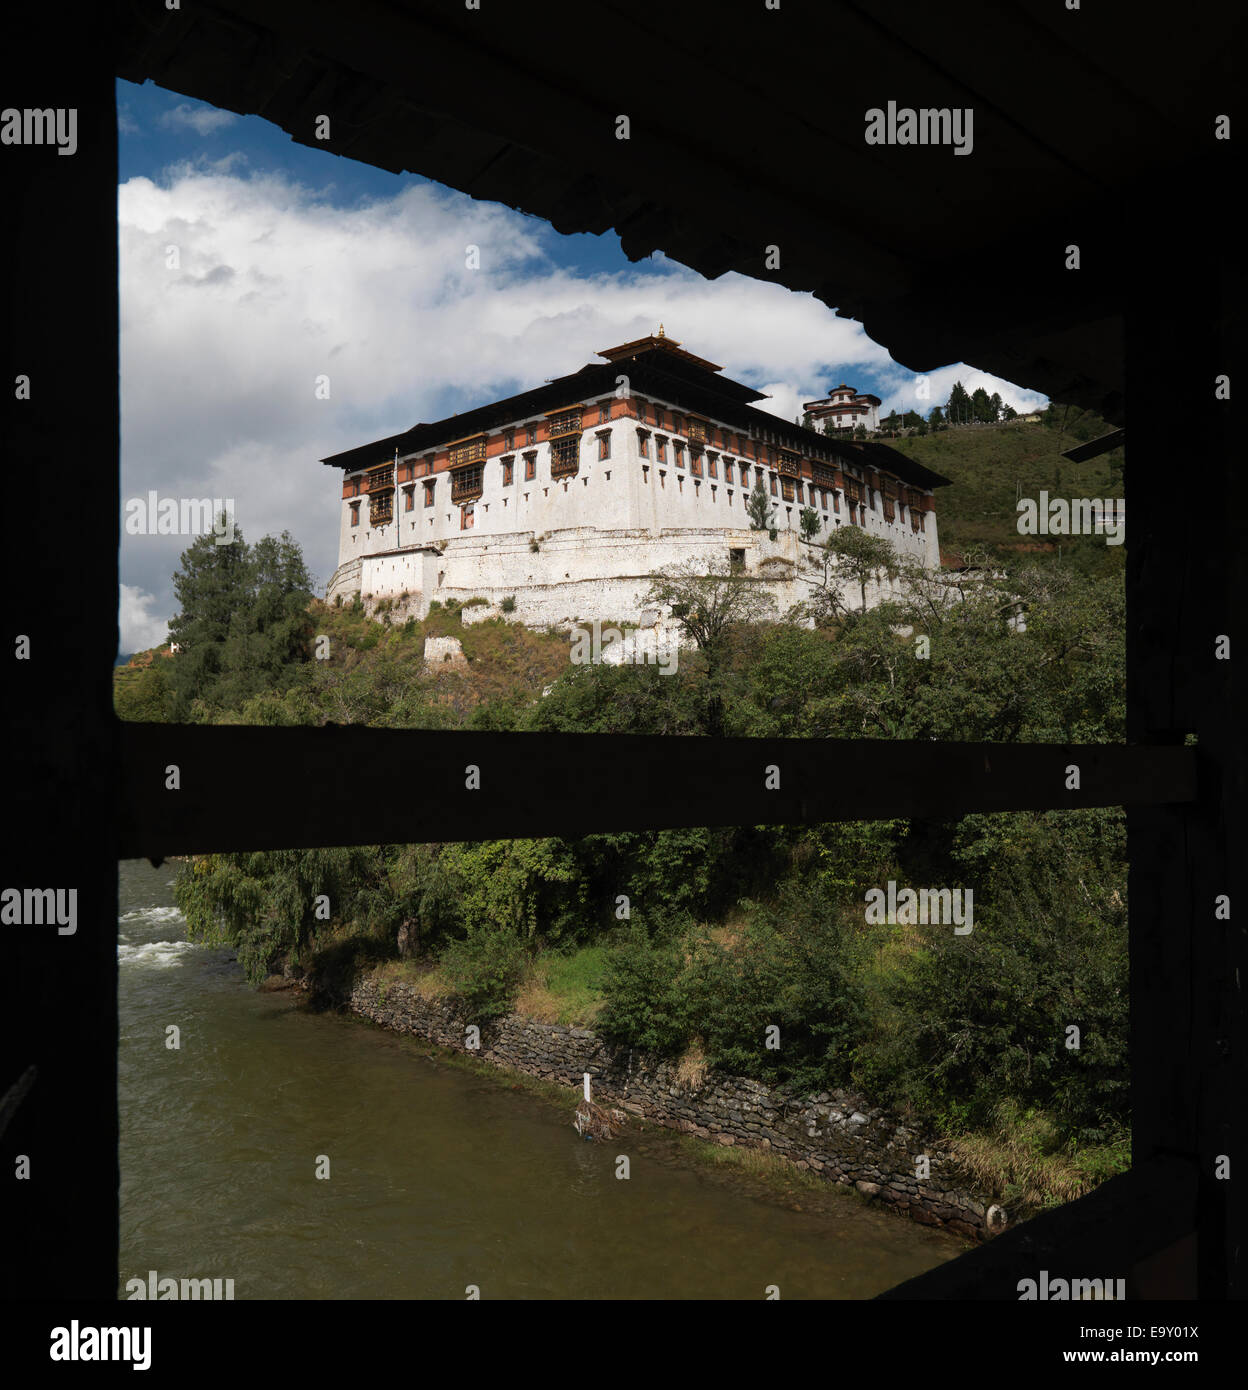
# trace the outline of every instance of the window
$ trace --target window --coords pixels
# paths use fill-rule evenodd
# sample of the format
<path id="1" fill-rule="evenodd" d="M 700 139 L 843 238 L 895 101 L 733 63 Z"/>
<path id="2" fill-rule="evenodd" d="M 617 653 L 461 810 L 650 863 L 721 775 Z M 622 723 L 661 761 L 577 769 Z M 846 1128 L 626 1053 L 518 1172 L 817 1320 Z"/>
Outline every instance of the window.
<path id="1" fill-rule="evenodd" d="M 636 398 L 637 410 L 637 418 L 644 424 L 647 419 L 647 402 L 641 397 Z"/>
<path id="2" fill-rule="evenodd" d="M 511 453 L 515 448 L 515 431 L 512 429 L 504 432 L 504 447 L 506 452 Z"/>
<path id="3" fill-rule="evenodd" d="M 702 475 L 702 456 L 700 447 L 696 446 L 690 446 L 690 470 L 692 475 L 700 478 Z"/>
<path id="4" fill-rule="evenodd" d="M 476 463 L 452 472 L 451 495 L 453 502 L 468 502 L 480 496 L 483 490 L 483 463 Z"/>
<path id="5" fill-rule="evenodd" d="M 724 477 L 725 482 L 730 485 L 733 483 L 733 461 L 729 458 L 723 458 Z"/>
<path id="6" fill-rule="evenodd" d="M 770 477 L 770 491 L 772 496 L 777 496 L 777 477 L 773 472 Z"/>
<path id="7" fill-rule="evenodd" d="M 514 456 L 506 456 L 501 459 L 502 466 L 503 486 L 510 486 L 514 481 Z"/>
<path id="8" fill-rule="evenodd" d="M 530 446 L 537 444 L 537 425 L 533 423 L 525 425 L 526 433 L 526 444 Z"/>
<path id="9" fill-rule="evenodd" d="M 708 452 L 706 457 L 707 459 L 707 471 L 710 478 L 718 478 L 717 458 L 717 454 Z"/>
<path id="10" fill-rule="evenodd" d="M 524 462 L 525 466 L 524 477 L 526 481 L 535 479 L 536 463 L 536 453 L 526 453 L 524 456 Z M 536 427 L 531 425 L 530 429 L 535 433 Z"/>
<path id="11" fill-rule="evenodd" d="M 483 461 L 486 453 L 486 438 L 483 434 L 452 446 L 449 451 L 449 467 L 457 468 L 467 464 Z"/>
<path id="12" fill-rule="evenodd" d="M 649 458 L 649 432 L 638 428 L 637 432 L 638 448 L 639 455 L 644 458 Z"/>
<path id="13" fill-rule="evenodd" d="M 655 458 L 658 463 L 667 463 L 666 451 L 667 441 L 665 436 L 655 435 Z"/>
<path id="14" fill-rule="evenodd" d="M 611 435 L 609 430 L 599 432 L 597 436 L 598 444 L 598 457 L 600 461 L 610 459 L 611 455 Z"/>
<path id="15" fill-rule="evenodd" d="M 729 563 L 731 567 L 736 568 L 743 567 L 745 563 L 745 550 L 734 548 L 729 550 Z"/>
<path id="16" fill-rule="evenodd" d="M 577 434 L 561 436 L 551 442 L 551 474 L 552 478 L 576 473 L 579 467 L 581 435 Z"/>
<path id="17" fill-rule="evenodd" d="M 654 423 L 657 428 L 662 428 L 664 424 L 664 412 L 661 406 L 656 403 L 654 411 Z"/>
<path id="18" fill-rule="evenodd" d="M 426 508 L 434 506 L 436 478 L 429 478 L 424 481 L 424 505 Z"/>
<path id="19" fill-rule="evenodd" d="M 475 503 L 467 503 L 461 507 L 461 530 L 471 529 L 474 525 L 475 521 Z"/>
<path id="20" fill-rule="evenodd" d="M 673 441 L 673 446 L 674 460 L 677 467 L 683 469 L 685 466 L 685 446 L 679 441 Z"/>
<path id="21" fill-rule="evenodd" d="M 383 526 L 391 522 L 393 515 L 393 491 L 381 494 L 370 495 L 370 511 L 369 520 L 370 526 Z"/>
<path id="22" fill-rule="evenodd" d="M 685 431 L 690 441 L 705 442 L 706 438 L 706 427 L 703 421 L 695 419 L 691 419 L 687 422 Z"/>
<path id="23" fill-rule="evenodd" d="M 786 476 L 781 478 L 781 488 L 784 502 L 794 502 L 794 484 L 791 478 Z M 773 494 L 775 490 L 773 477 Z"/>
<path id="24" fill-rule="evenodd" d="M 409 485 L 403 488 L 404 494 L 404 511 L 411 511 L 414 507 L 413 486 Z"/>
<path id="25" fill-rule="evenodd" d="M 609 399 L 600 403 L 599 408 L 599 424 L 605 424 L 609 423 L 611 416 L 610 412 L 611 410 Z"/>
<path id="26" fill-rule="evenodd" d="M 353 528 L 359 525 L 359 515 L 360 503 L 357 501 L 350 504 L 351 516 L 351 520 L 350 524 Z"/>
<path id="27" fill-rule="evenodd" d="M 554 413 L 547 417 L 548 436 L 551 440 L 581 431 L 583 409 L 579 406 Z"/>

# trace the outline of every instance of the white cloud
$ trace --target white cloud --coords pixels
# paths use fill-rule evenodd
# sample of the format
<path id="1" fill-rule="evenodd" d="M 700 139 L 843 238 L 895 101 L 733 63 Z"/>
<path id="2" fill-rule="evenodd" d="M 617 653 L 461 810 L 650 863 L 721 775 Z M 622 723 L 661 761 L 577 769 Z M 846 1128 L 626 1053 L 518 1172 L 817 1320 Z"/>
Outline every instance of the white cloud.
<path id="1" fill-rule="evenodd" d="M 182 103 L 162 114 L 158 120 L 162 126 L 175 129 L 189 129 L 201 136 L 207 136 L 227 127 L 239 119 L 235 113 L 206 106 Z"/>
<path id="2" fill-rule="evenodd" d="M 120 587 L 119 604 L 120 652 L 130 653 L 146 650 L 165 643 L 168 639 L 167 618 L 154 616 L 149 610 L 156 598 L 153 594 L 145 592 L 134 586 L 122 583 Z"/>
<path id="3" fill-rule="evenodd" d="M 581 273 L 558 265 L 560 240 L 545 222 L 426 183 L 406 185 L 395 196 L 344 209 L 281 175 L 245 176 L 238 155 L 170 170 L 165 185 L 134 177 L 119 188 L 123 500 L 155 489 L 163 496 L 234 498 L 236 520 L 248 540 L 289 528 L 322 586 L 337 563 L 339 474 L 317 462 L 327 455 L 539 385 L 591 362 L 599 349 L 655 332 L 661 321 L 670 337 L 773 396 L 759 405 L 790 421 L 804 402 L 863 372 L 902 383 L 908 376 L 854 324 L 808 296 L 732 273 L 710 282 L 664 257 L 619 273 Z M 170 577 L 191 538 L 123 535 L 122 573 L 135 595 L 167 617 L 176 610 Z M 314 398 L 319 376 L 329 377 L 330 400 Z M 468 246 L 479 247 L 480 269 L 466 268 Z M 135 605 L 134 621 L 158 622 Z"/>

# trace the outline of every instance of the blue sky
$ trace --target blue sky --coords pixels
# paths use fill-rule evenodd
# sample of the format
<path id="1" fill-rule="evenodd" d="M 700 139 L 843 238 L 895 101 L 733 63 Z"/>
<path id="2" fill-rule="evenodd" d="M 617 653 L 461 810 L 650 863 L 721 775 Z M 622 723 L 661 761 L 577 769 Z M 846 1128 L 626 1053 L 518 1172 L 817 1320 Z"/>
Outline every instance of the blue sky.
<path id="1" fill-rule="evenodd" d="M 235 519 L 248 540 L 289 528 L 322 588 L 336 566 L 340 475 L 317 461 L 326 455 L 526 389 L 595 361 L 598 350 L 656 331 L 662 321 L 669 336 L 772 398 L 758 404 L 788 419 L 841 381 L 881 396 L 885 412 L 942 404 L 954 380 L 995 391 L 1020 410 L 1046 403 L 1044 397 L 958 363 L 930 374 L 930 399 L 916 399 L 915 378 L 852 323 L 809 296 L 731 273 L 711 282 L 661 255 L 630 264 L 615 234 L 562 236 L 538 219 L 410 175 L 397 176 L 295 142 L 259 117 L 239 117 L 158 87 L 118 81 L 122 446 L 122 497 L 232 498 Z M 120 610 L 122 652 L 156 645 L 176 608 L 171 579 L 190 537 L 127 533 L 123 513 Z M 330 398 L 317 398 L 314 383 L 326 377 Z"/>

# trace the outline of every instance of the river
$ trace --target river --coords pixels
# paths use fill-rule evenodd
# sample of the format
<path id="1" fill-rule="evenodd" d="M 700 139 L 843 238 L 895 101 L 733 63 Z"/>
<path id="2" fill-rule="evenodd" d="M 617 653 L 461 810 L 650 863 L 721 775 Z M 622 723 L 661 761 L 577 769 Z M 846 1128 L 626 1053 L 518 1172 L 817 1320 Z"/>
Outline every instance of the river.
<path id="1" fill-rule="evenodd" d="M 845 1192 L 711 1166 L 669 1131 L 634 1126 L 606 1146 L 582 1142 L 571 1127 L 573 1101 L 564 1108 L 514 1085 L 504 1074 L 478 1075 L 420 1043 L 348 1017 L 310 1011 L 293 992 L 259 993 L 246 984 L 230 950 L 191 945 L 171 892 L 176 864 L 121 863 L 118 944 L 120 973 L 121 1283 L 154 1269 L 161 1276 L 233 1279 L 235 1299 L 465 1298 L 469 1285 L 492 1299 L 763 1299 L 774 1285 L 782 1298 L 866 1298 L 951 1258 L 965 1248 L 960 1240 L 868 1206 Z M 616 1155 L 629 1155 L 630 1177 L 616 1178 Z M 166 1047 L 168 1026 L 180 1029 L 180 1048 Z M 321 1155 L 329 1158 L 329 1179 L 314 1175 Z"/>

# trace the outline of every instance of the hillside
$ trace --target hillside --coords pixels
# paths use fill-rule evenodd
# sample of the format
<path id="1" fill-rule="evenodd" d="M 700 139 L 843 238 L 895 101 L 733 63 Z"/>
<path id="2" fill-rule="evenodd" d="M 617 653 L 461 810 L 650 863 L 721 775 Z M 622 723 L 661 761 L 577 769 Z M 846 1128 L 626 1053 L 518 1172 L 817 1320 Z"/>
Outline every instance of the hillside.
<path id="1" fill-rule="evenodd" d="M 935 505 L 944 560 L 956 563 L 964 547 L 978 545 L 1015 550 L 1056 550 L 1059 540 L 1018 535 L 1016 501 L 1019 496 L 1037 498 L 1041 489 L 1065 497 L 1123 497 L 1122 448 L 1080 464 L 1061 457 L 1061 450 L 1110 431 L 1112 427 L 1091 413 L 1070 412 L 1064 429 L 1042 424 L 1004 423 L 996 426 L 949 428 L 922 436 L 910 435 L 887 440 L 890 446 L 950 479 L 952 486 L 938 490 Z M 1101 537 L 1062 537 L 1063 554 L 1085 550 L 1102 553 L 1108 548 Z M 1062 406 L 1051 412 L 1061 419 Z"/>
<path id="2" fill-rule="evenodd" d="M 267 690 L 247 701 L 238 712 L 207 707 L 198 716 L 208 722 L 282 725 L 325 722 L 421 727 L 487 726 L 510 706 L 523 707 L 568 669 L 568 638 L 563 634 L 537 632 L 497 619 L 475 624 L 462 622 L 460 605 L 434 608 L 423 621 L 393 622 L 386 604 L 379 609 L 380 622 L 369 617 L 357 606 L 335 607 L 314 599 L 308 609 L 310 637 L 328 637 L 328 657 L 307 663 L 296 683 Z M 126 665 L 114 669 L 114 705 L 122 719 L 160 721 L 170 717 L 165 669 L 170 650 L 161 648 L 135 654 Z M 426 637 L 453 637 L 460 642 L 465 660 L 425 668 L 422 656 Z"/>

